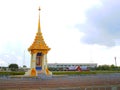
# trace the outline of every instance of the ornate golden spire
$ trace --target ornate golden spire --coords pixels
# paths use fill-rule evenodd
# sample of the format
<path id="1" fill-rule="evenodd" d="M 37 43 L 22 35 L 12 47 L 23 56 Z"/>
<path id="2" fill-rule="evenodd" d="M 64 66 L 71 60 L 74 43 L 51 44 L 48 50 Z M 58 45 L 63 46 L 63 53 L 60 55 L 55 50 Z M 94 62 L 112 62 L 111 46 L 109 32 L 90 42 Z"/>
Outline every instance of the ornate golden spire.
<path id="1" fill-rule="evenodd" d="M 41 10 L 39 6 L 39 10 L 38 8 L 39 12 L 39 16 L 38 21 L 38 32 L 42 31 L 41 30 L 40 23 L 40 10 Z"/>
<path id="2" fill-rule="evenodd" d="M 37 51 L 37 52 L 40 51 L 44 53 L 45 51 L 47 53 L 50 49 L 46 44 L 42 35 L 41 29 L 40 26 L 40 10 L 41 10 L 39 6 L 39 10 L 38 8 L 39 12 L 39 16 L 38 23 L 38 32 L 36 34 L 34 41 L 30 47 L 29 46 L 28 51 L 32 51 L 30 52 L 33 53 Z"/>

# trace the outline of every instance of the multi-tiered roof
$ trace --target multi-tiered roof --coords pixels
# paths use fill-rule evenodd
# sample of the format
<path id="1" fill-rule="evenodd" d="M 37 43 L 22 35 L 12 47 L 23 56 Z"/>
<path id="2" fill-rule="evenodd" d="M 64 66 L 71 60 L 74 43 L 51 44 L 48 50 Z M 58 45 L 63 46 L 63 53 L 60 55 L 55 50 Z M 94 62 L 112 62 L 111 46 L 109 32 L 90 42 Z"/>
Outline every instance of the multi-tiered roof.
<path id="1" fill-rule="evenodd" d="M 37 10 L 39 10 L 39 14 L 38 25 L 38 30 L 35 37 L 34 41 L 30 47 L 29 46 L 28 51 L 32 51 L 30 52 L 33 53 L 37 51 L 38 52 L 39 51 L 45 53 L 47 53 L 50 49 L 46 44 L 42 35 L 40 24 L 40 8 Z"/>

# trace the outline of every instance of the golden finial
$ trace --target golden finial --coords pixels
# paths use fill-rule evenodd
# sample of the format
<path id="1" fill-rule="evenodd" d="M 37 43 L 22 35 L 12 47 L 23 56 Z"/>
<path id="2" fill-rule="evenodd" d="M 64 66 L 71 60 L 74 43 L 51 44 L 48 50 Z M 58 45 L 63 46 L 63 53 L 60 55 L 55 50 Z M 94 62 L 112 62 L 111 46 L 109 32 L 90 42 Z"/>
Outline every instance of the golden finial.
<path id="1" fill-rule="evenodd" d="M 39 9 L 37 10 L 39 10 L 39 14 L 38 25 L 38 32 L 40 32 L 40 10 L 41 10 L 39 5 Z"/>
<path id="2" fill-rule="evenodd" d="M 40 11 L 41 10 L 40 7 L 40 5 L 38 10 Z"/>

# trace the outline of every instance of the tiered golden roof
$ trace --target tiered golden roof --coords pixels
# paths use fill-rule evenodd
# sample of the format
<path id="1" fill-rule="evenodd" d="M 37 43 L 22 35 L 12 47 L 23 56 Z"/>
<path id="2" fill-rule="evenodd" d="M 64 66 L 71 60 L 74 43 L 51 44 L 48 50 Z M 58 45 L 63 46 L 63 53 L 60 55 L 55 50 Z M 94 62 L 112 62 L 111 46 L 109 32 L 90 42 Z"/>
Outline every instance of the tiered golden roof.
<path id="1" fill-rule="evenodd" d="M 39 9 L 39 13 L 38 26 L 38 32 L 36 34 L 34 41 L 30 47 L 28 48 L 28 52 L 29 51 L 33 52 L 37 50 L 38 51 L 39 51 L 43 52 L 41 51 L 48 52 L 50 49 L 46 44 L 42 35 L 41 29 L 40 26 L 40 7 Z"/>

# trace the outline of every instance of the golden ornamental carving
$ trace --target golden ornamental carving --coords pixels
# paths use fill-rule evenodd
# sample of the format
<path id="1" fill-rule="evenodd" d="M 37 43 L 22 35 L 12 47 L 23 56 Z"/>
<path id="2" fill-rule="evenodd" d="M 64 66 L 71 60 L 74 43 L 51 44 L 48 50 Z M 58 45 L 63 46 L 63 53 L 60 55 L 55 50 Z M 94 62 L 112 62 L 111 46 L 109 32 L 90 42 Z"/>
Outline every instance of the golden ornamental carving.
<path id="1" fill-rule="evenodd" d="M 46 44 L 44 40 L 42 35 L 41 34 L 43 33 L 37 33 L 33 43 L 32 44 L 28 49 L 28 51 L 35 50 L 36 49 L 41 50 L 44 49 L 42 50 L 47 50 L 47 51 L 51 49 L 46 45 Z"/>
<path id="2" fill-rule="evenodd" d="M 35 50 L 31 50 L 31 54 L 36 54 L 34 53 L 42 52 L 43 54 L 47 54 L 50 49 L 49 50 L 39 49 L 33 49 Z"/>
<path id="3" fill-rule="evenodd" d="M 32 60 L 32 62 L 35 62 L 35 60 Z"/>

